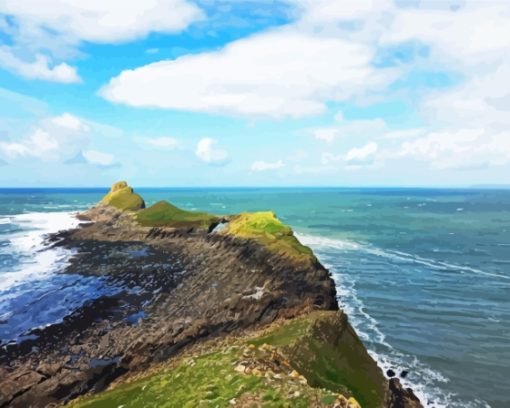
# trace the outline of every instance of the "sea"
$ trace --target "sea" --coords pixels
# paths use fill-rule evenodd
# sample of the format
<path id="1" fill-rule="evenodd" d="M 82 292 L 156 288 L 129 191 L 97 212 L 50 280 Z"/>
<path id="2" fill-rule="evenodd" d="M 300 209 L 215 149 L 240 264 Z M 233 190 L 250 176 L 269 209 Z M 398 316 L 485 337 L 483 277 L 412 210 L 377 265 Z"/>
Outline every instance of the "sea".
<path id="1" fill-rule="evenodd" d="M 185 209 L 224 214 L 271 209 L 286 223 L 293 227 L 299 239 L 314 250 L 320 260 L 330 271 L 336 283 L 339 301 L 363 342 L 384 371 L 392 369 L 405 385 L 412 388 L 426 407 L 477 407 L 510 408 L 510 190 L 470 189 L 356 188 L 166 188 L 138 189 L 148 204 L 165 199 Z M 61 273 L 72 255 L 70 250 L 49 248 L 45 241 L 46 234 L 78 225 L 73 214 L 98 202 L 108 189 L 0 189 L 0 344 L 25 341 L 29 329 L 54 324 L 89 299 L 120 290 L 98 278 Z"/>

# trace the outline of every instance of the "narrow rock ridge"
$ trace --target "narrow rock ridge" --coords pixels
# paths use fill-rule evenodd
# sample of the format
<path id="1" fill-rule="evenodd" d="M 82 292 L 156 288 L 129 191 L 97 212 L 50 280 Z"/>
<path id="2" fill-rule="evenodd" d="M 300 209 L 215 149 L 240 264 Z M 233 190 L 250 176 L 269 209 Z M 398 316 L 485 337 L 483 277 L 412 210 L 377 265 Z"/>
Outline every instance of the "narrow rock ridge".
<path id="1" fill-rule="evenodd" d="M 165 212 L 165 217 L 178 217 L 178 228 L 165 221 L 161 226 L 144 226 L 137 218 L 141 211 L 148 211 L 146 220 L 161 222 L 139 197 L 126 183 L 109 193 L 109 200 L 117 203 L 115 193 L 121 191 L 124 208 L 104 202 L 78 216 L 83 222 L 78 228 L 53 235 L 49 240 L 55 245 L 73 249 L 75 254 L 64 273 L 102 276 L 108 284 L 119 286 L 116 294 L 88 301 L 57 324 L 30 331 L 30 339 L 19 344 L 9 343 L 0 347 L 0 407 L 49 407 L 66 403 L 84 394 L 102 391 L 112 382 L 142 372 L 159 363 L 167 361 L 198 342 L 208 339 L 242 335 L 246 330 L 259 328 L 319 311 L 338 311 L 335 286 L 328 271 L 294 239 L 291 229 L 283 229 L 271 219 L 271 234 L 264 230 L 260 237 L 251 230 L 248 237 L 225 232 L 212 232 L 218 224 L 231 222 L 235 217 L 196 216 L 178 209 Z M 372 362 L 359 367 L 348 366 L 348 370 L 369 370 L 368 376 L 384 390 L 379 406 L 416 408 L 421 406 L 411 390 L 405 390 L 394 381 L 389 383 L 370 357 L 346 320 L 342 324 L 356 340 L 349 352 Z M 367 393 L 371 393 L 374 386 L 367 384 Z M 256 217 L 258 225 L 267 221 Z M 292 253 L 297 247 L 298 257 Z"/>

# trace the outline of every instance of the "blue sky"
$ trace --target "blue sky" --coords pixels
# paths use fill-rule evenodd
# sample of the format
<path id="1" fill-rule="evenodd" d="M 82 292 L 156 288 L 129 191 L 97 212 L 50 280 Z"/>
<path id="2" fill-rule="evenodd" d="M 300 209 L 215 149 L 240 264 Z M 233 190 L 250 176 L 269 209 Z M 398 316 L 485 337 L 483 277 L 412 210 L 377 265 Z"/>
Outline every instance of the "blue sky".
<path id="1" fill-rule="evenodd" d="M 510 7 L 504 0 L 473 1 L 311 0 L 199 0 L 100 1 L 96 0 L 3 0 L 0 6 L 0 186 L 103 186 L 123 178 L 138 186 L 464 186 L 476 184 L 509 184 L 510 165 Z"/>

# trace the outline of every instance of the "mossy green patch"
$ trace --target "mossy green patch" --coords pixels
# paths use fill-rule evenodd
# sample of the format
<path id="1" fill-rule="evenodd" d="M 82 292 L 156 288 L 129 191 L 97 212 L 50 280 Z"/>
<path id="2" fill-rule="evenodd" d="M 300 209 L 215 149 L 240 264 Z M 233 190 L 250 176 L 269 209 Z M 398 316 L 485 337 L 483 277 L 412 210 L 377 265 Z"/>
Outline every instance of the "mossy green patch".
<path id="1" fill-rule="evenodd" d="M 203 346 L 202 351 L 176 361 L 169 366 L 138 380 L 118 385 L 111 390 L 79 399 L 69 405 L 74 408 L 145 407 L 223 407 L 236 406 L 289 407 L 332 407 L 342 398 L 339 394 L 356 399 L 363 408 L 378 408 L 384 406 L 386 382 L 382 374 L 368 354 L 348 324 L 343 313 L 330 311 L 312 313 L 267 330 L 262 334 L 252 337 L 229 339 L 209 347 Z M 247 372 L 242 364 L 252 368 Z"/>
<path id="2" fill-rule="evenodd" d="M 231 218 L 224 231 L 225 233 L 244 238 L 256 240 L 272 250 L 280 253 L 293 259 L 300 260 L 305 259 L 315 261 L 316 259 L 311 249 L 301 244 L 294 235 L 292 229 L 280 221 L 273 212 L 269 211 L 264 212 L 242 213 Z"/>
<path id="3" fill-rule="evenodd" d="M 330 312 L 316 312 L 300 319 L 296 319 L 274 331 L 254 341 L 256 343 L 263 342 L 268 344 L 282 347 L 283 352 L 288 358 L 293 366 L 306 377 L 311 386 L 324 388 L 333 391 L 354 396 L 363 408 L 377 408 L 383 406 L 385 400 L 387 385 L 382 373 L 377 365 L 367 352 L 364 346 L 348 322 L 345 314 Z"/>
<path id="4" fill-rule="evenodd" d="M 214 223 L 218 221 L 220 217 L 203 212 L 195 212 L 182 210 L 166 201 L 160 201 L 149 207 L 136 213 L 136 219 L 141 225 L 146 226 L 173 227 L 178 228 L 193 227 L 207 229 Z"/>
<path id="5" fill-rule="evenodd" d="M 109 193 L 101 200 L 101 204 L 108 205 L 112 206 L 123 211 L 136 211 L 145 208 L 145 203 L 141 196 L 135 193 L 131 187 L 124 181 L 114 183 Z"/>
<path id="6" fill-rule="evenodd" d="M 228 346 L 197 357 L 184 359 L 171 369 L 163 369 L 157 373 L 133 382 L 119 385 L 113 389 L 99 394 L 83 398 L 70 404 L 73 408 L 108 408 L 121 406 L 125 408 L 152 407 L 174 407 L 178 408 L 213 407 L 227 407 L 237 403 L 241 406 L 248 406 L 252 403 L 257 407 L 259 402 L 264 407 L 272 408 L 289 407 L 309 407 L 312 401 L 335 401 L 336 395 L 325 390 L 317 390 L 288 377 L 280 379 L 269 379 L 261 375 L 245 374 L 235 369 L 243 357 L 243 350 L 248 345 L 244 343 L 236 346 Z M 331 406 L 330 403 L 318 406 Z M 264 353 L 257 349 L 256 353 Z"/>

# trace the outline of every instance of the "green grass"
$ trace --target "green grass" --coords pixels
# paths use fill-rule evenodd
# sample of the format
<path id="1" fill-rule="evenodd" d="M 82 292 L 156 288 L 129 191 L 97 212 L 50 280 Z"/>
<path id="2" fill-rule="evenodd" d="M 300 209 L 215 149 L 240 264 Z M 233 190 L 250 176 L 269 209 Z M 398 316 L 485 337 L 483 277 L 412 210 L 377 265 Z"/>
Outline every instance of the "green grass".
<path id="1" fill-rule="evenodd" d="M 145 207 L 144 201 L 140 195 L 136 194 L 133 190 L 125 181 L 121 181 L 114 184 L 111 189 L 109 193 L 101 200 L 101 204 L 109 205 L 114 207 L 123 211 L 136 211 L 141 209 Z"/>
<path id="2" fill-rule="evenodd" d="M 280 221 L 272 211 L 264 212 L 242 213 L 232 218 L 227 225 L 225 232 L 232 235 L 248 239 L 254 239 L 261 243 L 270 249 L 296 260 L 310 260 L 315 261 L 316 259 L 311 249 L 301 244 L 294 235 L 292 229 Z"/>
<path id="3" fill-rule="evenodd" d="M 192 357 L 188 356 L 176 360 L 168 367 L 131 382 L 117 385 L 114 389 L 94 395 L 81 398 L 69 405 L 75 408 L 160 407 L 164 408 L 175 407 L 229 407 L 233 398 L 240 404 L 255 400 L 263 407 L 331 407 L 338 402 L 339 394 L 355 398 L 363 408 L 384 407 L 384 391 L 381 387 L 386 385 L 384 378 L 344 318 L 336 312 L 315 312 L 309 315 L 295 319 L 267 330 L 255 337 L 229 339 L 209 347 L 204 347 Z M 234 370 L 240 361 L 246 360 L 246 349 L 251 353 L 252 362 L 273 361 L 273 354 L 276 350 L 281 359 L 278 367 L 287 367 L 279 379 L 252 374 L 244 374 Z M 295 369 L 306 378 L 307 384 L 292 378 L 291 373 Z M 297 392 L 294 397 L 288 397 Z"/>
<path id="4" fill-rule="evenodd" d="M 143 380 L 129 384 L 121 385 L 112 390 L 90 398 L 71 406 L 86 408 L 106 408 L 122 406 L 129 407 L 185 407 L 193 408 L 203 406 L 218 406 L 225 407 L 229 405 L 228 401 L 244 393 L 250 393 L 260 390 L 262 386 L 262 378 L 254 376 L 248 376 L 234 372 L 232 365 L 236 361 L 238 350 L 225 352 L 221 351 L 205 355 L 193 360 L 185 361 L 172 370 L 167 370 Z"/>
<path id="5" fill-rule="evenodd" d="M 333 312 L 316 312 L 306 317 L 294 320 L 275 331 L 254 341 L 258 343 L 265 343 L 281 347 L 293 366 L 306 377 L 311 386 L 324 388 L 339 393 L 353 395 L 363 408 L 377 408 L 384 405 L 385 395 L 387 385 L 381 372 L 347 321 L 345 315 L 340 315 Z"/>
<path id="6" fill-rule="evenodd" d="M 169 408 L 222 407 L 231 407 L 230 401 L 234 399 L 243 406 L 250 401 L 258 401 L 264 407 L 272 408 L 291 407 L 305 408 L 311 406 L 312 401 L 326 401 L 318 405 L 323 407 L 332 406 L 337 398 L 336 394 L 326 390 L 312 388 L 288 376 L 292 369 L 287 367 L 287 372 L 278 379 L 252 374 L 244 374 L 234 370 L 241 360 L 246 360 L 244 353 L 249 349 L 254 361 L 269 361 L 272 352 L 263 348 L 247 347 L 254 342 L 247 339 L 242 340 L 236 339 L 199 356 L 183 358 L 170 368 L 162 369 L 156 373 L 129 383 L 121 384 L 110 390 L 74 401 L 70 406 L 76 408 L 106 408 L 123 406 L 124 408 L 153 407 Z"/>
<path id="7" fill-rule="evenodd" d="M 154 226 L 179 228 L 192 227 L 208 229 L 210 225 L 219 220 L 219 217 L 203 212 L 194 212 L 182 210 L 166 201 L 159 201 L 150 207 L 139 211 L 136 214 L 136 219 L 141 225 L 154 227 Z"/>

